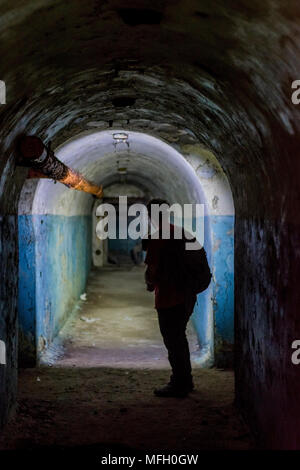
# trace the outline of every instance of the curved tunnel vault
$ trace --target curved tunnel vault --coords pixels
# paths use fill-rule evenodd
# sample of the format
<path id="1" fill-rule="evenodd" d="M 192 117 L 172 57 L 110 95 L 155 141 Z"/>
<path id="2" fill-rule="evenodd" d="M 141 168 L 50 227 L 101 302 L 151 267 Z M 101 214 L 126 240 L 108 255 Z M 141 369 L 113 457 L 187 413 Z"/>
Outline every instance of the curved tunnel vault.
<path id="1" fill-rule="evenodd" d="M 1 303 L 0 338 L 6 345 L 6 365 L 0 368 L 0 425 L 5 422 L 16 401 L 17 379 L 17 316 L 19 251 L 18 246 L 18 199 L 27 174 L 24 168 L 16 168 L 15 141 L 20 133 L 36 135 L 58 147 L 75 135 L 90 130 L 126 129 L 155 135 L 176 147 L 192 161 L 193 147 L 200 146 L 214 153 L 226 173 L 233 193 L 235 211 L 235 366 L 237 403 L 258 433 L 261 444 L 273 448 L 300 448 L 299 371 L 291 362 L 291 342 L 300 336 L 299 311 L 299 227 L 300 173 L 299 144 L 300 133 L 299 108 L 291 103 L 291 81 L 299 78 L 300 36 L 299 22 L 300 9 L 298 0 L 220 1 L 167 0 L 158 4 L 151 0 L 127 1 L 125 6 L 121 0 L 60 2 L 53 0 L 42 2 L 16 0 L 13 5 L 2 1 L 0 33 L 1 79 L 6 82 L 7 104 L 0 107 L 1 169 L 0 189 L 1 271 L 0 299 Z M 147 22 L 141 8 L 156 11 Z M 35 235 L 28 226 L 28 242 Z"/>
<path id="2" fill-rule="evenodd" d="M 180 154 L 178 150 L 160 139 L 144 133 L 117 129 L 108 131 L 86 133 L 75 137 L 58 148 L 56 154 L 58 158 L 97 183 L 104 185 L 104 191 L 120 181 L 120 169 L 126 172 L 126 182 L 137 185 L 151 197 L 163 197 L 171 204 L 204 204 L 204 243 L 214 276 L 212 287 L 199 296 L 192 319 L 197 333 L 200 349 L 198 364 L 211 365 L 216 351 L 219 364 L 224 361 L 222 344 L 226 343 L 225 351 L 230 352 L 230 347 L 233 343 L 233 239 L 234 215 L 231 191 L 226 177 L 215 157 L 208 151 L 196 145 L 183 148 L 185 155 Z M 48 180 L 28 181 L 24 184 L 19 204 L 19 242 L 20 252 L 19 311 L 21 332 L 20 357 L 23 362 L 34 362 L 47 349 L 72 311 L 75 302 L 84 289 L 91 261 L 92 240 L 91 225 L 92 197 L 84 193 L 69 190 L 66 186 Z M 34 242 L 28 244 L 28 233 L 33 233 Z M 116 140 L 118 135 L 126 136 L 126 141 Z M 31 265 L 31 276 L 27 275 Z"/>

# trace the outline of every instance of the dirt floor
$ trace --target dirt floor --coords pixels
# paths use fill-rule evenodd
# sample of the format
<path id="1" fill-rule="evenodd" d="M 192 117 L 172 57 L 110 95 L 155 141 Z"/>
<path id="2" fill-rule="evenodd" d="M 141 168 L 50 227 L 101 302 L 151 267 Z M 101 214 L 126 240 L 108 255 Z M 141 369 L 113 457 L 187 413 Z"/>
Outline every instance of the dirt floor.
<path id="1" fill-rule="evenodd" d="M 45 357 L 43 367 L 19 370 L 19 390 L 17 410 L 0 438 L 0 450 L 37 453 L 42 450 L 42 456 L 48 460 L 58 450 L 71 451 L 74 458 L 75 449 L 79 449 L 84 456 L 121 455 L 156 452 L 189 453 L 207 450 L 242 450 L 254 448 L 251 437 L 234 406 L 234 377 L 232 371 L 209 369 L 201 369 L 193 360 L 193 371 L 196 390 L 184 399 L 154 397 L 153 390 L 156 386 L 164 385 L 169 380 L 169 369 L 166 352 L 161 339 L 153 306 L 153 297 L 144 290 L 142 270 L 138 268 L 127 268 L 124 276 L 124 268 L 107 269 L 106 275 L 92 272 L 86 294 L 86 299 L 79 302 L 75 313 L 62 330 L 57 343 Z M 189 324 L 189 339 L 192 355 L 200 353 L 195 332 Z"/>
<path id="2" fill-rule="evenodd" d="M 196 390 L 184 399 L 155 397 L 152 392 L 154 387 L 165 383 L 168 378 L 168 370 L 100 368 L 51 368 L 21 370 L 17 415 L 9 424 L 0 440 L 0 449 L 13 449 L 36 448 L 42 446 L 85 446 L 93 444 L 120 444 L 144 451 L 190 451 L 228 449 L 250 449 L 251 441 L 248 431 L 241 421 L 233 405 L 233 373 L 228 371 L 198 369 L 194 371 Z"/>

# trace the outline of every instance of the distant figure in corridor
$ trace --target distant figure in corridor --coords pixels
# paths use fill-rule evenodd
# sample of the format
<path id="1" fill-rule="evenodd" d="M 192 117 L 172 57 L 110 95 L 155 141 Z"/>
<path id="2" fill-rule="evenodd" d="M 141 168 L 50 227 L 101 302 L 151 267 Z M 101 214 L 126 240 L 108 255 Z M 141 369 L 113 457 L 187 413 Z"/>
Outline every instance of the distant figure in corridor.
<path id="1" fill-rule="evenodd" d="M 196 294 L 192 291 L 184 278 L 184 271 L 183 267 L 185 252 L 185 238 L 179 239 L 174 239 L 174 225 L 170 224 L 170 239 L 162 239 L 162 214 L 154 225 L 158 232 L 158 239 L 149 238 L 143 240 L 143 245 L 146 252 L 145 262 L 147 266 L 145 277 L 148 291 L 155 291 L 155 307 L 157 311 L 160 330 L 167 350 L 172 372 L 169 383 L 165 386 L 154 390 L 154 395 L 162 397 L 185 397 L 194 389 L 189 347 L 186 335 L 186 327 L 193 310 L 196 300 Z M 147 206 L 149 218 L 151 213 L 151 206 L 155 204 L 169 204 L 165 201 L 160 199 L 153 199 Z M 153 224 L 153 218 L 149 221 Z"/>

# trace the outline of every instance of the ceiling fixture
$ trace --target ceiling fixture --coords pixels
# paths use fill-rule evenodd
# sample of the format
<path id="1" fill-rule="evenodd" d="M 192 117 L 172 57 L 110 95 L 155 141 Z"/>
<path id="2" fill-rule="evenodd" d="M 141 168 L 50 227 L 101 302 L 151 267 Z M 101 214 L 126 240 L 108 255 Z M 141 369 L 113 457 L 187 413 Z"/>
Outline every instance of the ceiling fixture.
<path id="1" fill-rule="evenodd" d="M 129 135 L 126 133 L 122 132 L 118 132 L 113 134 L 114 143 L 113 144 L 116 150 L 117 144 L 118 144 L 122 143 L 127 145 L 127 146 L 129 150 L 129 140 L 128 142 Z"/>
<path id="2" fill-rule="evenodd" d="M 127 135 L 129 134 L 123 133 L 119 132 L 121 133 L 114 133 L 113 136 L 114 140 L 116 140 L 118 144 L 120 142 L 125 142 L 127 141 L 129 136 Z"/>

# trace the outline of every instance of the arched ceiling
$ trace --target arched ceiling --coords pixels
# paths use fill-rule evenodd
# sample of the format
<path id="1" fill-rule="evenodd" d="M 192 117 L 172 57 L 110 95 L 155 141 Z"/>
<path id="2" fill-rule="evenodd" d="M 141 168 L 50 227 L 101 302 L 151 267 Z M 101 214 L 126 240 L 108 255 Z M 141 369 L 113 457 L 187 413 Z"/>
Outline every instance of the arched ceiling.
<path id="1" fill-rule="evenodd" d="M 7 105 L 0 110 L 3 158 L 1 162 L 3 173 L 0 189 L 18 195 L 26 174 L 24 170 L 15 170 L 13 153 L 15 138 L 19 132 L 36 133 L 46 140 L 52 139 L 55 146 L 78 133 L 96 126 L 100 129 L 121 128 L 149 133 L 170 141 L 196 137 L 198 141 L 214 152 L 229 177 L 238 210 L 243 213 L 278 211 L 278 200 L 272 195 L 265 204 L 264 189 L 278 194 L 283 187 L 296 189 L 297 182 L 291 170 L 291 180 L 284 182 L 278 176 L 288 164 L 288 156 L 294 143 L 299 124 L 296 118 L 296 109 L 290 103 L 290 82 L 298 74 L 300 53 L 298 44 L 300 7 L 297 1 L 269 0 L 263 3 L 251 0 L 175 1 L 83 1 L 62 2 L 54 0 L 44 2 L 17 0 L 13 5 L 5 0 L 0 3 L 1 19 L 0 31 L 1 77 L 7 84 Z M 17 197 L 3 202 L 6 211 L 15 210 Z M 287 158 L 281 159 L 282 151 L 277 148 L 287 138 L 290 142 L 285 148 Z M 176 136 L 168 126 L 178 129 Z"/>
<path id="2" fill-rule="evenodd" d="M 197 174 L 189 163 L 173 147 L 158 139 L 143 133 L 118 131 L 103 131 L 101 132 L 91 132 L 71 140 L 60 147 L 56 152 L 57 157 L 62 161 L 83 173 L 87 177 L 104 186 L 104 196 L 106 187 L 120 181 L 120 176 L 126 174 L 127 181 L 132 182 L 143 188 L 154 197 L 163 197 L 171 203 L 205 203 L 205 198 Z M 24 187 L 22 196 L 21 213 L 48 214 L 60 214 L 71 215 L 89 213 L 91 208 L 92 199 L 90 195 L 68 189 L 65 185 L 57 184 L 53 181 L 41 179 L 37 186 L 29 181 Z M 129 138 L 123 141 L 115 139 L 119 134 Z"/>

